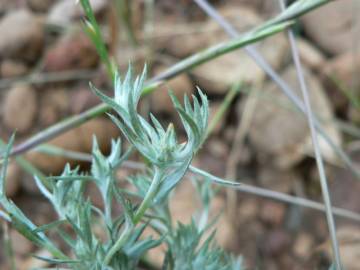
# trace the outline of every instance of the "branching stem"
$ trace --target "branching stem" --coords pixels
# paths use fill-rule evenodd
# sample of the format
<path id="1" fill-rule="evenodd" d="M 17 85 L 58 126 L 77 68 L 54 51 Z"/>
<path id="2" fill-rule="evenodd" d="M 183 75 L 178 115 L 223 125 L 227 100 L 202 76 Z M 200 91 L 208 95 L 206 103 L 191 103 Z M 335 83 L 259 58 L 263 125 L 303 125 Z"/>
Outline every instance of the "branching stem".
<path id="1" fill-rule="evenodd" d="M 104 260 L 105 265 L 108 265 L 111 261 L 116 252 L 120 250 L 126 242 L 129 237 L 133 232 L 136 226 L 141 220 L 147 210 L 151 205 L 151 203 L 157 192 L 160 183 L 162 178 L 162 174 L 160 168 L 155 168 L 154 176 L 152 182 L 148 191 L 144 199 L 137 210 L 133 219 L 133 224 L 126 227 L 122 234 L 116 242 L 112 247 L 106 256 Z"/>

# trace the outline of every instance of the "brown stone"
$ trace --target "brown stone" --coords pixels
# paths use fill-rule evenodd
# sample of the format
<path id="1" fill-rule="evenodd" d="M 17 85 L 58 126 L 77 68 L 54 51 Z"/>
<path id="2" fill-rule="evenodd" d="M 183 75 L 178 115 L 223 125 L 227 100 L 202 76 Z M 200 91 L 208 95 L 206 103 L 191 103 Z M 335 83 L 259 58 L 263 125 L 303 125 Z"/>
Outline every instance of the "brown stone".
<path id="1" fill-rule="evenodd" d="M 33 11 L 38 12 L 44 12 L 48 11 L 48 10 L 55 2 L 55 0 L 27 0 L 27 4 Z"/>
<path id="2" fill-rule="evenodd" d="M 5 60 L 1 63 L 0 68 L 0 76 L 4 78 L 7 78 L 21 76 L 26 74 L 29 70 L 29 69 L 23 62 L 10 60 Z"/>
<path id="3" fill-rule="evenodd" d="M 359 265 L 358 263 L 360 259 L 360 231 L 358 227 L 354 226 L 344 226 L 340 228 L 339 227 L 336 234 L 339 246 L 342 265 L 344 269 L 351 270 L 357 270 Z M 331 263 L 333 258 L 331 244 L 331 239 L 326 239 L 328 240 L 316 249 L 318 253 L 322 254 L 323 260 L 322 258 L 322 263 L 326 257 L 329 263 Z M 321 264 L 319 261 L 317 266 Z"/>
<path id="4" fill-rule="evenodd" d="M 326 80 L 330 83 L 334 84 L 334 81 L 338 82 L 343 91 L 353 91 L 352 95 L 360 96 L 360 77 L 356 75 L 360 67 L 360 52 L 356 53 L 355 55 L 353 51 L 348 51 L 330 60 L 322 71 L 325 76 L 326 76 Z M 336 88 L 332 91 L 341 91 L 341 89 L 336 89 Z"/>
<path id="5" fill-rule="evenodd" d="M 52 47 L 46 52 L 44 60 L 44 69 L 51 72 L 60 71 L 82 69 L 87 69 L 92 68 L 97 65 L 99 59 L 95 48 L 88 37 L 82 32 L 72 32 L 61 37 L 59 41 Z"/>
<path id="6" fill-rule="evenodd" d="M 260 218 L 266 223 L 272 226 L 279 226 L 283 223 L 286 211 L 286 206 L 282 203 L 278 203 L 270 201 L 267 201 L 263 203 L 260 213 Z"/>
<path id="7" fill-rule="evenodd" d="M 36 93 L 34 89 L 28 86 L 24 85 L 18 85 L 10 89 L 6 96 L 4 100 L 3 115 L 3 119 L 6 126 L 13 131 L 17 131 L 23 133 L 29 130 L 32 126 L 35 118 L 37 114 L 37 102 Z"/>
<path id="8" fill-rule="evenodd" d="M 237 217 L 236 217 L 240 224 L 244 224 L 256 218 L 259 212 L 259 207 L 260 205 L 257 199 L 255 198 L 249 198 L 247 199 L 243 199 L 239 204 L 237 213 L 238 213 Z"/>
<path id="9" fill-rule="evenodd" d="M 258 173 L 258 180 L 262 187 L 280 192 L 285 193 L 289 193 L 292 189 L 296 182 L 300 182 L 301 177 L 292 170 L 283 170 L 276 167 L 262 165 Z"/>
<path id="10" fill-rule="evenodd" d="M 100 103 L 100 99 L 87 87 L 88 88 L 77 88 L 72 90 L 69 94 L 70 96 L 69 100 L 70 104 L 70 110 L 72 114 L 78 114 Z"/>
<path id="11" fill-rule="evenodd" d="M 176 97 L 177 97 L 181 102 L 186 94 L 189 98 L 193 92 L 194 87 L 191 82 L 187 74 L 184 73 L 168 81 L 167 81 L 152 93 L 151 94 L 151 103 L 152 111 L 157 112 L 164 112 L 171 113 L 175 112 L 175 109 L 168 92 L 169 90 L 173 92 Z M 155 69 L 154 73 L 157 74 L 161 73 L 165 68 L 164 66 L 160 66 Z"/>
<path id="12" fill-rule="evenodd" d="M 207 92 L 218 94 L 225 94 L 235 82 L 242 82 L 255 84 L 260 83 L 266 78 L 266 74 L 244 50 L 237 50 L 214 59 L 195 68 L 192 73 L 200 86 Z M 287 54 L 288 43 L 284 35 L 281 33 L 268 38 L 261 42 L 257 43 L 256 47 L 258 51 L 268 62 L 274 69 L 280 68 Z M 238 29 L 241 34 L 262 22 L 261 18 L 257 14 L 250 10 L 243 8 L 236 8 L 229 6 L 224 9 L 219 11 Z M 221 32 L 211 35 L 209 39 L 208 46 L 229 39 L 229 38 L 221 28 Z M 216 23 L 211 20 L 208 24 L 212 24 Z"/>
<path id="13" fill-rule="evenodd" d="M 226 1 L 232 4 L 233 5 L 241 7 L 245 6 L 253 9 L 258 13 L 262 15 L 262 17 L 267 17 L 272 16 L 272 17 L 276 15 L 280 12 L 280 6 L 279 1 L 273 0 L 229 0 L 231 1 Z"/>
<path id="14" fill-rule="evenodd" d="M 0 58 L 14 58 L 21 59 L 32 62 L 36 61 L 42 50 L 44 37 L 43 24 L 42 20 L 35 16 L 25 9 L 20 9 L 7 14 L 0 20 Z"/>
<path id="15" fill-rule="evenodd" d="M 355 18 L 356 10 L 355 12 L 356 6 L 353 0 L 343 0 L 341 1 L 334 1 L 323 6 L 305 15 L 301 19 L 302 24 L 303 22 L 305 32 L 317 45 L 330 54 L 339 54 L 348 51 L 352 48 L 353 40 L 354 35 L 358 36 L 359 32 L 358 32 L 360 21 Z M 355 30 L 357 30 L 357 35 L 356 35 Z"/>
<path id="16" fill-rule="evenodd" d="M 19 165 L 14 162 L 10 162 L 7 168 L 7 172 L 5 180 L 5 185 L 6 195 L 11 198 L 11 197 L 15 196 L 18 191 L 19 190 L 22 176 L 22 172 L 19 166 Z"/>
<path id="17" fill-rule="evenodd" d="M 266 76 L 264 71 L 241 49 L 216 58 L 193 69 L 191 73 L 194 77 L 197 83 L 205 92 L 217 94 L 225 94 L 233 84 L 240 81 L 253 83 L 263 81 Z M 155 33 L 159 38 L 155 39 L 158 47 L 179 58 L 183 58 L 219 43 L 231 39 L 218 24 L 211 19 L 209 19 L 203 23 L 181 24 L 178 29 L 173 29 L 172 24 L 170 30 L 165 22 L 159 21 L 160 29 L 155 29 Z M 243 33 L 260 24 L 263 21 L 255 11 L 241 4 L 233 3 L 220 8 L 219 12 L 236 27 L 239 32 Z M 288 43 L 283 33 L 281 33 L 256 44 L 258 50 L 275 69 L 279 68 L 282 64 L 287 54 Z"/>
<path id="18" fill-rule="evenodd" d="M 249 136 L 251 143 L 257 151 L 258 158 L 260 161 L 273 164 L 280 168 L 288 168 L 300 161 L 307 154 L 313 155 L 313 150 L 309 128 L 306 118 L 299 112 L 294 109 L 294 105 L 282 92 L 274 82 L 270 82 L 264 86 L 260 96 L 257 101 L 256 110 L 254 114 L 249 132 Z M 315 76 L 304 67 L 303 70 L 308 88 L 312 107 L 314 113 L 320 119 L 328 119 L 322 126 L 326 133 L 336 145 L 341 145 L 341 135 L 332 121 L 328 121 L 334 118 L 331 104 L 326 95 L 322 86 Z M 288 67 L 281 75 L 298 97 L 302 97 L 302 93 L 299 85 L 296 71 L 294 67 Z M 319 142 L 324 158 L 329 161 L 336 162 L 337 158 L 335 153 L 329 145 L 319 136 Z"/>
<path id="19" fill-rule="evenodd" d="M 71 22 L 84 16 L 84 13 L 81 7 L 80 3 L 77 3 L 72 0 L 64 0 L 60 1 L 57 1 L 55 5 L 52 6 L 48 14 L 47 19 L 47 23 L 53 25 L 64 26 L 62 27 L 68 26 Z M 108 2 L 105 0 L 89 0 L 90 4 L 95 14 L 99 14 L 98 13 L 104 10 Z"/>
<path id="20" fill-rule="evenodd" d="M 307 260 L 311 255 L 313 251 L 312 248 L 313 248 L 314 240 L 312 236 L 306 233 L 300 233 L 297 237 L 294 243 L 293 247 L 293 251 L 296 256 L 304 260 Z"/>
<path id="21" fill-rule="evenodd" d="M 322 70 L 325 64 L 325 57 L 323 53 L 309 42 L 306 40 L 301 38 L 296 40 L 300 58 L 303 64 L 311 69 L 318 70 Z"/>
<path id="22" fill-rule="evenodd" d="M 69 109 L 70 103 L 70 99 L 66 89 L 58 88 L 54 88 L 43 91 L 41 96 L 39 117 L 40 125 L 43 126 L 48 126 L 56 122 L 66 115 Z"/>
<path id="23" fill-rule="evenodd" d="M 209 112 L 209 119 L 208 121 L 209 125 L 213 121 L 215 116 L 218 112 L 221 107 L 222 103 L 223 102 L 219 102 L 215 101 L 210 103 Z M 226 110 L 223 116 L 219 119 L 213 129 L 212 134 L 218 134 L 222 131 L 225 130 L 224 128 L 226 120 L 227 112 Z"/>
<path id="24" fill-rule="evenodd" d="M 287 249 L 290 243 L 290 238 L 289 234 L 285 231 L 281 229 L 277 229 L 279 230 L 274 230 L 269 232 L 267 235 L 265 240 L 263 244 L 263 248 L 265 253 L 270 256 L 275 256 L 279 255 Z"/>
<path id="25" fill-rule="evenodd" d="M 46 258 L 48 258 L 52 257 L 51 253 L 48 251 L 44 249 L 40 249 L 35 252 L 34 256 L 32 256 L 24 260 L 21 260 L 21 262 L 18 262 L 19 266 L 19 270 L 36 269 L 42 269 L 46 268 L 50 266 L 50 263 L 46 261 L 36 258 L 35 256 Z"/>
<path id="26" fill-rule="evenodd" d="M 110 120 L 103 118 L 98 118 L 87 122 L 81 126 L 73 129 L 57 137 L 49 142 L 49 144 L 68 150 L 88 153 L 91 152 L 93 135 L 97 137 L 98 144 L 103 152 L 108 151 L 110 146 L 111 138 L 116 138 L 119 134 L 119 130 Z M 33 151 L 26 154 L 26 159 L 45 173 L 50 173 L 57 174 L 61 172 L 68 161 L 66 158 L 59 156 L 51 156 L 38 152 Z"/>

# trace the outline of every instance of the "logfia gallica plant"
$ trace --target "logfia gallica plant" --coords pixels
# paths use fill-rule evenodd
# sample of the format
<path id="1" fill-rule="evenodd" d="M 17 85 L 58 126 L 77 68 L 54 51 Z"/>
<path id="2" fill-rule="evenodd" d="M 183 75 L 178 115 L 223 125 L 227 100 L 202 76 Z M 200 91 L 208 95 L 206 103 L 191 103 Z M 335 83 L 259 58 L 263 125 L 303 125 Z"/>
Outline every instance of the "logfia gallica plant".
<path id="1" fill-rule="evenodd" d="M 193 104 L 185 97 L 183 106 L 171 92 L 171 99 L 184 127 L 187 137 L 185 142 L 179 143 L 172 123 L 165 129 L 151 113 L 149 122 L 137 112 L 137 107 L 142 94 L 146 72 L 146 67 L 140 77 L 133 79 L 131 67 L 123 80 L 116 73 L 114 85 L 115 90 L 113 98 L 107 96 L 91 85 L 93 92 L 112 108 L 115 114 L 108 115 L 118 127 L 131 146 L 123 153 L 120 139 L 112 141 L 111 153 L 107 157 L 101 152 L 94 137 L 91 170 L 86 174 L 80 172 L 79 168 L 71 168 L 68 164 L 60 176 L 48 177 L 46 185 L 39 177 L 34 178 L 40 190 L 53 206 L 58 217 L 56 221 L 38 227 L 29 220 L 19 208 L 5 196 L 5 179 L 8 157 L 12 145 L 13 137 L 9 142 L 2 167 L 0 201 L 5 211 L 1 215 L 21 233 L 36 245 L 49 251 L 52 257 L 38 257 L 49 262 L 56 269 L 81 269 L 108 270 L 147 269 L 146 255 L 149 250 L 163 244 L 166 248 L 162 269 L 190 270 L 195 269 L 215 270 L 220 269 L 229 270 L 242 269 L 241 261 L 226 254 L 214 241 L 214 232 L 207 237 L 209 206 L 213 194 L 209 180 L 196 183 L 203 206 L 202 213 L 189 224 L 173 224 L 169 206 L 172 191 L 184 176 L 194 156 L 205 140 L 208 120 L 208 99 L 198 88 L 198 97 L 192 96 Z M 147 160 L 146 168 L 142 173 L 131 176 L 126 179 L 135 189 L 124 189 L 118 185 L 115 175 L 116 171 L 135 149 Z M 103 207 L 96 207 L 85 192 L 88 183 L 94 183 L 101 195 Z M 68 247 L 64 252 L 58 248 L 58 244 L 47 235 L 50 230 L 57 234 Z M 144 230 L 150 228 L 158 234 L 151 237 L 144 237 Z M 114 211 L 114 203 L 120 204 L 122 210 L 120 214 Z M 100 229 L 106 237 L 100 237 L 95 232 L 95 227 Z"/>

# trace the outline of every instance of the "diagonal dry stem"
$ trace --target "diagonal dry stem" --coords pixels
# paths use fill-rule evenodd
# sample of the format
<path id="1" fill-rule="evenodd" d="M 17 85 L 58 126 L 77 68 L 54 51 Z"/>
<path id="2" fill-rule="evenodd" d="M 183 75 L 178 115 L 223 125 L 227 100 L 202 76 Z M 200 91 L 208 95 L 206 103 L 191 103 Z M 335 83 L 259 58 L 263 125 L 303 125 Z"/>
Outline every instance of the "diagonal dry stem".
<path id="1" fill-rule="evenodd" d="M 327 221 L 328 226 L 330 234 L 333 252 L 335 261 L 336 269 L 340 270 L 342 269 L 339 248 L 336 233 L 335 221 L 333 216 L 330 195 L 328 188 L 327 179 L 322 156 L 321 151 L 318 140 L 318 133 L 316 129 L 315 130 L 314 117 L 310 101 L 309 93 L 299 56 L 298 50 L 292 30 L 288 30 L 288 34 L 292 55 L 296 70 L 298 79 L 302 93 L 305 105 L 306 114 L 311 134 L 312 141 L 315 155 L 316 162 L 319 174 L 322 193 L 325 205 L 325 210 Z M 283 1 L 284 0 L 280 0 L 280 4 L 283 11 L 285 9 L 285 5 Z"/>
<path id="2" fill-rule="evenodd" d="M 305 106 L 301 99 L 298 98 L 291 89 L 289 85 L 281 78 L 267 62 L 257 51 L 253 46 L 246 46 L 244 49 L 248 54 L 267 74 L 280 88 L 283 92 L 297 108 L 304 114 L 306 114 Z M 325 132 L 317 118 L 314 116 L 314 125 L 318 132 L 331 147 L 350 170 L 359 180 L 360 178 L 360 172 L 346 153 L 332 141 L 332 140 Z M 225 30 L 229 35 L 235 38 L 239 35 L 238 31 L 230 24 L 214 9 L 204 0 L 194 0 L 197 4 L 207 12 L 209 16 L 215 19 Z M 309 10 L 309 6 L 316 7 L 320 4 L 324 4 L 331 1 L 319 0 L 315 1 L 309 0 L 301 0 L 297 3 L 306 3 L 301 6 L 304 9 Z M 275 22 L 281 21 L 290 15 L 283 16 L 284 12 L 279 15 L 279 16 L 264 25 L 270 25 Z M 296 12 L 290 12 L 290 14 L 303 14 L 303 10 Z M 265 26 L 259 26 L 260 29 Z"/>
<path id="3" fill-rule="evenodd" d="M 334 218 L 333 220 L 332 211 L 324 166 L 319 147 L 316 127 L 321 130 L 320 126 L 317 121 L 314 120 L 314 116 L 311 109 L 308 93 L 303 74 L 296 46 L 291 31 L 289 31 L 290 42 L 293 56 L 300 84 L 304 99 L 304 103 L 296 97 L 290 88 L 276 73 L 261 55 L 257 52 L 255 48 L 251 46 L 246 46 L 245 50 L 255 61 L 259 66 L 263 68 L 272 80 L 278 84 L 283 91 L 299 108 L 307 116 L 311 133 L 318 168 L 319 172 L 325 205 L 326 214 L 334 251 L 337 269 L 341 269 L 340 256 L 336 236 Z M 235 38 L 239 36 L 238 31 L 230 24 L 205 0 L 194 0 L 207 14 L 218 22 L 230 36 Z M 331 141 L 329 137 L 322 131 L 321 133 L 326 139 Z M 306 5 L 306 1 L 299 1 L 298 3 L 302 2 Z M 342 151 L 339 148 L 337 152 Z"/>
<path id="4" fill-rule="evenodd" d="M 235 187 L 234 188 L 238 191 L 278 201 L 289 204 L 297 205 L 303 207 L 324 212 L 325 208 L 324 204 L 304 198 L 294 196 L 287 194 L 258 187 L 246 184 L 242 184 Z M 70 151 L 52 146 L 49 149 L 45 144 L 40 149 L 36 149 L 36 151 L 40 151 L 52 155 L 62 156 L 76 160 L 88 161 L 92 162 L 92 155 L 87 153 Z M 332 207 L 333 213 L 338 217 L 345 218 L 353 221 L 360 222 L 360 214 L 353 212 L 349 210 L 337 207 Z M 189 169 L 193 174 L 219 181 L 236 182 L 240 183 L 245 182 L 245 179 L 233 180 L 228 180 L 215 176 L 196 167 L 190 165 Z M 145 170 L 146 168 L 145 164 L 134 161 L 126 160 L 121 164 L 125 168 L 140 170 Z M 2 214 L 0 210 L 0 219 Z"/>
<path id="5" fill-rule="evenodd" d="M 264 38 L 277 32 L 285 28 L 287 22 L 291 23 L 291 20 L 301 15 L 305 12 L 312 8 L 315 8 L 317 5 L 326 3 L 328 1 L 320 0 L 315 0 L 313 5 L 298 8 L 295 12 L 282 14 L 277 19 L 275 18 L 270 24 L 268 23 L 251 31 L 241 38 L 217 45 L 207 50 L 200 52 L 181 61 L 160 75 L 150 80 L 147 85 L 164 80 L 166 80 L 205 62 L 209 61 L 219 56 Z M 67 131 L 74 127 L 78 126 L 87 121 L 109 110 L 109 107 L 104 104 L 101 104 L 81 114 L 71 117 L 44 130 L 15 147 L 11 154 L 14 155 L 22 153 Z M 286 24 L 278 24 L 278 22 L 284 23 Z"/>

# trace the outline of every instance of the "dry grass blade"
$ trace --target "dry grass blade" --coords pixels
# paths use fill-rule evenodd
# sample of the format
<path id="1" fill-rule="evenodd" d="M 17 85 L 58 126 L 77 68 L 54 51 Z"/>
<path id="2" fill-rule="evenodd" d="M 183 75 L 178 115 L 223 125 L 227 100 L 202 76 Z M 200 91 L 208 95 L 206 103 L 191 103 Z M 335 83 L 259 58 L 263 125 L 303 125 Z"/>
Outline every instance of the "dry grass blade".
<path id="1" fill-rule="evenodd" d="M 290 204 L 297 205 L 308 208 L 325 212 L 325 205 L 314 201 L 299 197 L 292 196 L 287 194 L 258 187 L 246 184 L 241 184 L 233 188 L 241 192 L 255 195 L 261 197 L 267 198 L 278 201 Z M 344 209 L 336 207 L 332 207 L 333 213 L 339 217 L 346 218 L 356 221 L 360 221 L 360 215 L 351 211 Z M 215 181 L 242 182 L 241 180 L 235 180 L 223 179 L 219 177 L 215 176 L 196 167 L 190 166 L 189 168 L 192 173 L 196 174 Z"/>
<path id="2" fill-rule="evenodd" d="M 243 192 L 249 194 L 253 194 L 257 196 L 274 200 L 290 204 L 297 205 L 308 208 L 324 212 L 325 208 L 324 204 L 307 199 L 293 196 L 279 192 L 266 189 L 250 185 L 244 184 L 240 185 L 232 188 L 238 191 Z M 53 146 L 43 145 L 40 149 L 36 149 L 33 151 L 40 151 L 50 155 L 63 156 L 71 159 L 92 162 L 92 155 L 85 153 L 70 151 Z M 355 221 L 360 222 L 360 215 L 356 213 L 349 210 L 337 207 L 333 207 L 333 212 L 337 217 L 346 218 Z M 210 174 L 200 169 L 193 166 L 189 166 L 190 170 L 195 174 L 209 178 L 214 179 L 218 179 L 219 181 L 236 182 L 243 182 L 240 180 L 226 180 Z M 122 164 L 123 167 L 126 168 L 138 170 L 143 170 L 147 168 L 144 164 L 134 161 L 129 160 L 125 160 Z M 1 211 L 0 216 L 1 218 Z"/>
<path id="3" fill-rule="evenodd" d="M 298 79 L 302 93 L 305 105 L 307 119 L 311 134 L 315 157 L 319 175 L 322 192 L 323 199 L 324 199 L 326 214 L 327 221 L 331 239 L 333 252 L 335 261 L 336 269 L 341 270 L 341 261 L 339 247 L 336 235 L 335 221 L 333 216 L 331 203 L 326 174 L 323 161 L 321 152 L 318 140 L 318 134 L 315 128 L 314 119 L 314 115 L 312 111 L 308 90 L 303 72 L 297 47 L 294 36 L 291 30 L 289 30 L 288 33 L 292 55 L 296 70 Z M 283 11 L 285 7 L 283 0 L 279 0 Z"/>
<path id="4" fill-rule="evenodd" d="M 287 21 L 281 20 L 277 23 L 273 23 L 269 25 L 265 24 L 261 27 L 256 28 L 246 34 L 238 39 L 216 45 L 210 48 L 195 54 L 181 61 L 173 66 L 163 73 L 149 80 L 146 86 L 155 88 L 154 84 L 158 83 L 176 76 L 179 74 L 222 55 L 257 41 L 281 31 L 294 22 L 291 21 L 310 8 L 306 7 L 300 8 L 298 12 L 294 12 L 286 17 Z M 66 131 L 83 123 L 109 110 L 109 106 L 105 104 L 101 104 L 82 113 L 82 114 L 71 117 L 48 128 L 37 134 L 15 147 L 11 153 L 11 155 L 19 154 L 27 151 L 42 143 L 47 141 Z"/>
<path id="5" fill-rule="evenodd" d="M 326 208 L 326 214 L 334 251 L 337 269 L 341 269 L 340 255 L 336 237 L 335 224 L 333 219 L 330 198 L 327 183 L 326 176 L 318 142 L 316 127 L 321 130 L 321 132 L 327 141 L 331 140 L 323 131 L 314 119 L 314 116 L 311 109 L 308 94 L 297 51 L 291 32 L 290 33 L 290 39 L 292 52 L 296 67 L 301 88 L 304 98 L 305 104 L 297 97 L 283 80 L 279 77 L 262 56 L 258 53 L 254 47 L 250 46 L 245 47 L 246 52 L 257 62 L 270 77 L 273 81 L 277 83 L 284 92 L 301 110 L 301 111 L 307 115 L 313 143 L 314 147 L 315 155 L 320 176 L 322 190 Z M 218 22 L 230 36 L 237 37 L 239 34 L 235 28 L 230 24 L 205 0 L 194 0 L 207 14 Z M 337 152 L 342 152 L 342 149 L 337 149 Z M 301 2 L 293 4 L 293 8 L 297 4 Z M 335 146 L 333 142 L 331 146 Z"/>
<path id="6" fill-rule="evenodd" d="M 267 62 L 258 52 L 253 46 L 249 45 L 244 48 L 248 54 L 267 74 L 279 87 L 283 92 L 287 96 L 302 113 L 306 114 L 306 109 L 304 104 L 301 99 L 296 96 L 290 87 L 274 70 Z M 324 131 L 320 123 L 316 117 L 314 117 L 314 125 L 319 133 L 331 147 L 341 159 L 344 163 L 359 180 L 360 178 L 360 172 L 346 153 L 332 141 L 332 140 Z M 238 31 L 221 16 L 207 1 L 203 0 L 194 0 L 207 14 L 218 22 L 230 36 L 235 38 L 239 36 Z M 313 1 L 302 0 L 303 5 L 309 10 L 309 6 L 305 6 L 305 4 L 309 5 L 313 5 L 313 8 L 317 7 L 318 5 L 327 3 L 328 1 L 321 0 Z M 279 19 L 275 19 L 264 25 L 270 25 Z M 303 14 L 303 11 L 294 12 L 294 7 L 290 13 L 296 13 Z M 295 5 L 295 8 L 301 8 L 301 3 Z M 276 18 L 281 18 L 285 16 L 280 15 Z"/>

